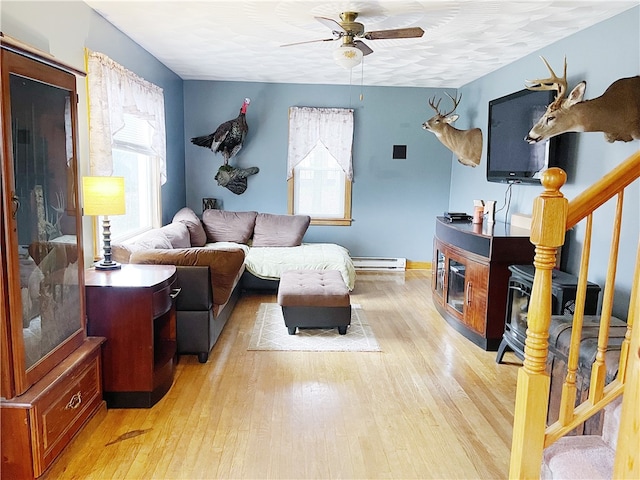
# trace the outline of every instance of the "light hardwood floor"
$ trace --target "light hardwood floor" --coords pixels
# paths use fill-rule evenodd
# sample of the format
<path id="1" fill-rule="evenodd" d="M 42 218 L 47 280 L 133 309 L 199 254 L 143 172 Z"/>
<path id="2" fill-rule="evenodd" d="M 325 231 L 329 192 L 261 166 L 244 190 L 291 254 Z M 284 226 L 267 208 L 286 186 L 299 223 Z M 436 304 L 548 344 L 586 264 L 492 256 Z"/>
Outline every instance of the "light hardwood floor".
<path id="1" fill-rule="evenodd" d="M 461 336 L 440 317 L 430 301 L 430 272 L 411 270 L 405 273 L 359 273 L 351 301 L 361 305 L 383 352 L 271 352 L 246 350 L 260 302 L 275 302 L 275 295 L 243 294 L 207 364 L 199 364 L 195 356 L 182 356 L 177 366 L 175 382 L 168 394 L 152 409 L 107 410 L 96 416 L 49 470 L 44 479 L 102 479 L 295 478 L 500 479 L 507 478 L 517 369 L 521 364 L 511 352 L 504 357 L 507 364 L 495 364 L 495 352 L 485 352 Z"/>

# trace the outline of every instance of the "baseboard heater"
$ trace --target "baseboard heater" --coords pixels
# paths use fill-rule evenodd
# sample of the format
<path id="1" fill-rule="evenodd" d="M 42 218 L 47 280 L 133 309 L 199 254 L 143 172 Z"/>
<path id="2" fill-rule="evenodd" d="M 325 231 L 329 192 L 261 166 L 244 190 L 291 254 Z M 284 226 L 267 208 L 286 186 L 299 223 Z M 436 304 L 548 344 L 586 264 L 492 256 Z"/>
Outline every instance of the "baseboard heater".
<path id="1" fill-rule="evenodd" d="M 404 271 L 406 268 L 406 259 L 404 258 L 369 257 L 351 257 L 356 270 L 381 271 L 386 271 L 390 270 L 395 271 Z"/>

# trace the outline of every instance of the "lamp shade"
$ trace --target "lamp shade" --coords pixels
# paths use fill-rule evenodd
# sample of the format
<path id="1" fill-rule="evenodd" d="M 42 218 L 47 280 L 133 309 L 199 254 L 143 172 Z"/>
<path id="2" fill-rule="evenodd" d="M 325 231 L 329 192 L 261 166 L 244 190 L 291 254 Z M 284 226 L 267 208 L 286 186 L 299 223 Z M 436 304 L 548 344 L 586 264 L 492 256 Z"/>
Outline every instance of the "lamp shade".
<path id="1" fill-rule="evenodd" d="M 350 69 L 361 63 L 363 55 L 363 52 L 359 49 L 353 46 L 349 45 L 342 45 L 333 51 L 334 60 L 335 60 L 337 64 L 346 69 Z"/>
<path id="2" fill-rule="evenodd" d="M 83 177 L 84 215 L 122 215 L 126 213 L 125 204 L 125 196 L 124 177 L 101 176 L 95 177 Z"/>

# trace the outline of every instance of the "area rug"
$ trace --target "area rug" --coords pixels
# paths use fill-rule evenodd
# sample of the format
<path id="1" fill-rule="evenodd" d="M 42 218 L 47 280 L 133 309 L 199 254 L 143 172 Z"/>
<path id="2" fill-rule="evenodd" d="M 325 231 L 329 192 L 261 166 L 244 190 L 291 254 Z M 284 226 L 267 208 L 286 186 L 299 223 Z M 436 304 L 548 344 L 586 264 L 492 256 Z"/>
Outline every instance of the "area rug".
<path id="1" fill-rule="evenodd" d="M 262 303 L 259 308 L 249 345 L 248 350 L 306 351 L 354 351 L 371 352 L 381 351 L 380 347 L 360 305 L 352 305 L 351 325 L 347 328 L 347 335 L 340 335 L 337 328 L 329 329 L 297 329 L 296 335 L 289 335 L 288 330 L 284 323 L 281 307 L 275 303 Z"/>

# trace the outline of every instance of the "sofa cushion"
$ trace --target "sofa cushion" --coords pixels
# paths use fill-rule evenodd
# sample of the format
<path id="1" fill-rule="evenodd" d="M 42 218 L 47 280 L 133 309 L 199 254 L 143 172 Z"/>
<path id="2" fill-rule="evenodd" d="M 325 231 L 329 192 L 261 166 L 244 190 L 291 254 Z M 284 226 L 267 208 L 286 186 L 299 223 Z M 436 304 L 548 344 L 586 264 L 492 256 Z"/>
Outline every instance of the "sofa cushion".
<path id="1" fill-rule="evenodd" d="M 184 223 L 187 227 L 189 232 L 191 244 L 190 246 L 199 247 L 204 246 L 207 240 L 207 236 L 204 230 L 202 223 L 193 210 L 187 207 L 184 207 L 175 214 L 171 223 L 179 222 Z"/>
<path id="2" fill-rule="evenodd" d="M 112 244 L 112 257 L 114 261 L 125 263 L 130 263 L 130 256 L 135 252 L 148 249 L 172 249 L 173 247 L 168 237 L 159 229 L 153 229 L 131 240 L 121 243 Z"/>
<path id="3" fill-rule="evenodd" d="M 222 305 L 228 301 L 239 277 L 243 270 L 245 254 L 241 249 L 219 249 L 193 248 L 163 250 L 159 249 L 151 249 L 134 252 L 131 257 L 129 262 L 139 264 L 166 264 L 180 266 L 208 266 L 213 290 L 213 304 Z M 181 288 L 189 288 L 187 284 Z"/>
<path id="4" fill-rule="evenodd" d="M 166 236 L 170 242 L 173 248 L 187 248 L 191 247 L 191 243 L 190 236 L 188 228 L 186 224 L 181 222 L 176 222 L 164 226 L 159 230 Z"/>
<path id="5" fill-rule="evenodd" d="M 302 215 L 279 215 L 260 213 L 256 218 L 252 246 L 259 247 L 289 247 L 301 245 L 304 236 L 310 223 L 310 217 Z"/>
<path id="6" fill-rule="evenodd" d="M 222 241 L 247 244 L 253 233 L 257 212 L 253 211 L 243 212 L 235 212 L 213 209 L 208 209 L 203 212 L 202 219 L 208 240 L 211 242 L 217 242 Z"/>

